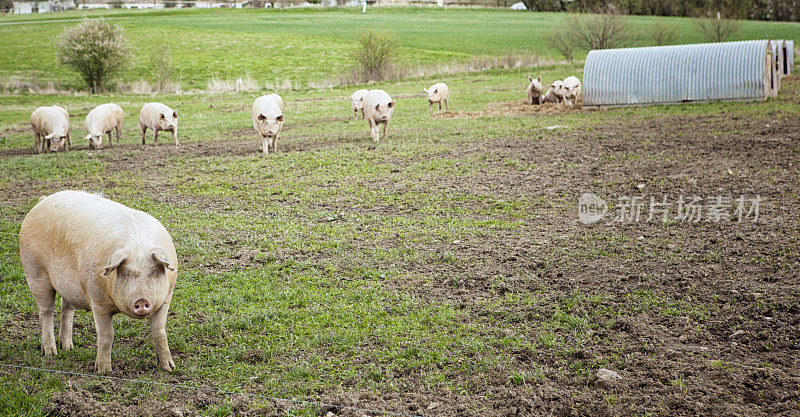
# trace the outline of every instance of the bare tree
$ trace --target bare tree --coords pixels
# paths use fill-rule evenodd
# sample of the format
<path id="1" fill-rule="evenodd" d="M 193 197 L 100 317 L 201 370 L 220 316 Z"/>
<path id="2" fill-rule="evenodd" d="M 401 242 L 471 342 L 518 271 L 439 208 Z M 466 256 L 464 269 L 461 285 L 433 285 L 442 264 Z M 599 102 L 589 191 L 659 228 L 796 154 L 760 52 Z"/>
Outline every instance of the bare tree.
<path id="1" fill-rule="evenodd" d="M 561 27 L 557 27 L 552 30 L 550 34 L 546 39 L 549 45 L 558 51 L 570 64 L 574 59 L 573 53 L 574 47 L 574 42 L 572 38 L 565 28 Z"/>
<path id="2" fill-rule="evenodd" d="M 164 92 L 172 77 L 173 67 L 169 51 L 161 47 L 150 52 L 149 57 L 152 72 L 159 92 Z"/>
<path id="3" fill-rule="evenodd" d="M 675 43 L 676 35 L 676 27 L 671 27 L 661 23 L 656 23 L 653 28 L 653 35 L 654 41 L 657 46 L 669 45 Z"/>
<path id="4" fill-rule="evenodd" d="M 607 4 L 593 13 L 573 17 L 567 20 L 566 27 L 571 28 L 575 45 L 586 50 L 620 48 L 631 44 L 631 28 L 629 22 L 620 14 L 619 9 L 615 4 Z"/>
<path id="5" fill-rule="evenodd" d="M 740 21 L 725 18 L 718 12 L 714 15 L 707 15 L 704 17 L 697 18 L 695 21 L 699 29 L 706 41 L 711 42 L 723 42 L 730 39 L 741 27 Z"/>

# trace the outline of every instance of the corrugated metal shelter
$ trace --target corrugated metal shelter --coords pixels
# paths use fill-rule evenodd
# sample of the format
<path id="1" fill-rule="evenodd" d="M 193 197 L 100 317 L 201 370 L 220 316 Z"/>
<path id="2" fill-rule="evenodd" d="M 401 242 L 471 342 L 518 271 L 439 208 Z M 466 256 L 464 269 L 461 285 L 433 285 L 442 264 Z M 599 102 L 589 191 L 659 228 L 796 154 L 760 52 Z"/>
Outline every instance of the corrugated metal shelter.
<path id="1" fill-rule="evenodd" d="M 765 40 L 618 49 L 590 50 L 585 62 L 583 86 L 585 106 L 665 104 L 698 101 L 725 100 L 761 100 L 777 94 L 780 75 L 775 70 L 775 52 L 770 41 Z"/>

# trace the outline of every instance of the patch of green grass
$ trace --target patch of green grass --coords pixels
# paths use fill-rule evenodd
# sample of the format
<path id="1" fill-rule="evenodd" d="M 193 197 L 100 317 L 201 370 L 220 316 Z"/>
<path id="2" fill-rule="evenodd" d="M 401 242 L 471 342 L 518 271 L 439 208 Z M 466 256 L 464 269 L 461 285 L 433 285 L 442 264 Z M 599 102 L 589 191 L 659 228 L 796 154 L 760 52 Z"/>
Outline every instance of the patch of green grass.
<path id="1" fill-rule="evenodd" d="M 321 82 L 346 72 L 351 65 L 349 54 L 356 49 L 355 39 L 359 29 L 366 27 L 390 33 L 400 44 L 400 63 L 412 67 L 447 62 L 462 62 L 473 56 L 486 54 L 490 50 L 494 55 L 510 52 L 533 54 L 546 59 L 561 59 L 545 40 L 552 28 L 563 25 L 569 14 L 553 13 L 527 13 L 489 9 L 373 8 L 365 15 L 357 7 L 314 10 L 284 9 L 248 10 L 91 11 L 77 11 L 34 16 L 8 16 L 0 21 L 22 23 L 0 27 L 0 35 L 7 41 L 0 53 L 0 77 L 16 76 L 61 82 L 78 88 L 80 80 L 57 64 L 53 41 L 63 29 L 77 23 L 57 20 L 87 17 L 110 17 L 113 23 L 121 25 L 134 48 L 134 61 L 120 79 L 127 81 L 149 78 L 147 52 L 158 47 L 171 51 L 178 81 L 186 88 L 204 88 L 210 77 L 233 78 L 248 75 L 259 82 L 280 85 L 287 79 L 306 86 L 310 81 Z M 692 19 L 643 16 L 631 16 L 633 42 L 638 46 L 653 45 L 650 28 L 656 22 L 677 29 L 677 43 L 693 43 L 703 40 Z M 797 29 L 792 23 L 757 22 L 744 21 L 736 39 L 800 39 Z M 586 52 L 578 52 L 577 56 L 580 60 Z"/>

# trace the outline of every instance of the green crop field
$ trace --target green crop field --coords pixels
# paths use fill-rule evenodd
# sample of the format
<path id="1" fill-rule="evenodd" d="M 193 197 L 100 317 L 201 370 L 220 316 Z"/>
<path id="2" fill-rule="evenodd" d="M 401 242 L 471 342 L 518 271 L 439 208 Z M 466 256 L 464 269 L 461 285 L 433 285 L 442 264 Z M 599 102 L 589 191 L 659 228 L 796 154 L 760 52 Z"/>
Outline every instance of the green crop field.
<path id="1" fill-rule="evenodd" d="M 0 35 L 4 41 L 0 51 L 0 79 L 14 75 L 43 80 L 52 80 L 74 86 L 80 85 L 77 77 L 57 64 L 53 41 L 65 27 L 77 24 L 72 21 L 47 21 L 105 16 L 122 26 L 135 52 L 134 62 L 121 76 L 122 81 L 149 79 L 148 52 L 155 48 L 167 48 L 175 63 L 178 80 L 185 89 L 204 88 L 211 77 L 234 78 L 249 76 L 261 83 L 281 84 L 286 79 L 306 87 L 310 82 L 322 83 L 348 71 L 352 65 L 350 55 L 356 48 L 356 36 L 365 28 L 373 28 L 390 34 L 401 46 L 399 61 L 403 66 L 413 68 L 441 63 L 463 62 L 474 56 L 514 53 L 531 54 L 546 60 L 563 59 L 545 40 L 553 28 L 563 24 L 568 15 L 497 10 L 375 8 L 363 15 L 359 9 L 346 8 L 325 10 L 226 10 L 116 11 L 69 12 L 50 15 L 0 17 Z M 654 45 L 653 24 L 657 22 L 676 29 L 678 43 L 700 42 L 701 37 L 692 19 L 680 18 L 631 17 L 632 43 L 638 46 Z M 796 23 L 744 22 L 734 39 L 798 39 L 798 28 Z M 578 52 L 578 59 L 586 52 Z"/>
<path id="2" fill-rule="evenodd" d="M 788 76 L 779 97 L 764 101 L 601 109 L 523 105 L 528 73 L 542 74 L 546 82 L 583 72 L 579 63 L 378 82 L 397 102 L 387 141 L 371 142 L 365 120 L 355 118 L 346 97 L 358 86 L 283 90 L 285 122 L 276 154 L 261 156 L 249 113 L 254 98 L 271 91 L 137 95 L 117 93 L 0 94 L 0 415 L 164 415 L 373 416 L 344 406 L 421 416 L 629 415 L 790 415 L 800 413 L 797 396 L 800 305 L 800 215 L 800 81 Z M 304 83 L 335 76 L 348 67 L 358 23 L 390 31 L 402 45 L 405 63 L 425 65 L 514 50 L 557 59 L 542 40 L 563 15 L 488 10 L 376 9 L 363 16 L 355 10 L 236 10 L 90 13 L 117 18 L 138 51 L 136 64 L 121 76 L 128 81 L 147 77 L 144 51 L 168 43 L 185 89 L 202 89 L 209 78 L 249 75 L 262 82 L 286 78 Z M 92 191 L 157 217 L 171 233 L 179 255 L 179 275 L 166 329 L 177 368 L 172 374 L 158 369 L 147 323 L 116 315 L 111 377 L 245 393 L 259 398 L 5 367 L 11 365 L 92 374 L 97 342 L 91 312 L 76 312 L 73 350 L 46 359 L 41 355 L 38 313 L 20 264 L 18 234 L 24 216 L 43 196 L 66 188 Z M 738 195 L 764 197 L 760 222 L 605 222 L 588 226 L 578 222 L 577 197 L 585 191 L 603 196 L 618 210 L 618 196 Z M 0 22 L 25 22 L 1 27 L 0 75 L 50 79 L 77 86 L 77 80 L 55 62 L 51 41 L 69 22 L 46 22 L 83 16 L 72 13 L 0 18 Z M 71 111 L 73 150 L 37 156 L 28 121 L 34 107 L 58 103 Z M 82 123 L 90 108 L 107 101 L 119 104 L 127 115 L 121 145 L 89 150 Z M 180 144 L 140 142 L 137 114 L 143 102 L 160 101 L 179 111 Z M 800 39 L 800 26 L 792 23 L 745 22 L 739 37 Z M 698 41 L 690 19 L 632 17 L 642 46 L 649 43 L 648 28 L 655 21 L 678 26 L 680 42 Z M 430 112 L 422 89 L 441 80 L 451 86 L 451 112 Z M 597 376 L 601 367 L 619 372 L 621 381 L 601 381 Z M 338 405 L 293 404 L 263 396 Z"/>

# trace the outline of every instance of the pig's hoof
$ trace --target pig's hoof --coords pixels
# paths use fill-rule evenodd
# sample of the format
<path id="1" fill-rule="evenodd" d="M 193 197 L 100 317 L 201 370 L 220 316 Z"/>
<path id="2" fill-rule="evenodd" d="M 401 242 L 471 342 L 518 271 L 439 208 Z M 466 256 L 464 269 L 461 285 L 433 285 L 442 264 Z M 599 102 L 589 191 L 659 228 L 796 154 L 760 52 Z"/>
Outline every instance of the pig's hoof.
<path id="1" fill-rule="evenodd" d="M 47 357 L 55 356 L 57 353 L 57 349 L 55 345 L 48 347 L 44 347 L 43 350 L 44 356 Z"/>
<path id="2" fill-rule="evenodd" d="M 176 366 L 173 360 L 171 358 L 167 360 L 160 360 L 160 365 L 162 369 L 168 372 L 171 372 L 175 370 Z"/>
<path id="3" fill-rule="evenodd" d="M 72 340 L 66 340 L 60 342 L 61 348 L 64 351 L 68 351 L 74 348 L 74 346 Z"/>
<path id="4" fill-rule="evenodd" d="M 95 369 L 98 374 L 105 374 L 111 371 L 111 363 L 109 360 L 108 362 L 104 361 L 96 360 L 95 363 Z"/>

